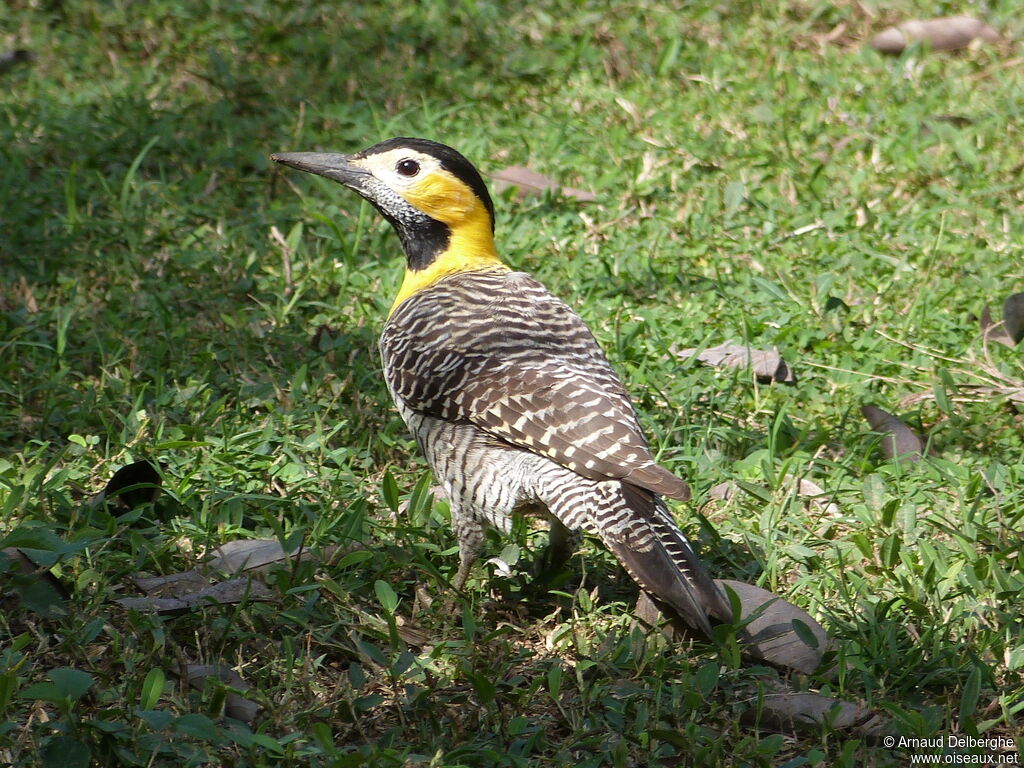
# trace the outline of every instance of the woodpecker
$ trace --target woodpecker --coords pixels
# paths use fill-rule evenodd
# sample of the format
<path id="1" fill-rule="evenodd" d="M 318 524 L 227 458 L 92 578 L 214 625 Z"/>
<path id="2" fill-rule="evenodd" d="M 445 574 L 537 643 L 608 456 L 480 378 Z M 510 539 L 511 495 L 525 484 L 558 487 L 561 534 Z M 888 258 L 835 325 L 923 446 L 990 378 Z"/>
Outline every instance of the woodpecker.
<path id="1" fill-rule="evenodd" d="M 653 460 L 627 392 L 583 319 L 529 275 L 512 269 L 499 257 L 494 238 L 495 208 L 481 175 L 463 155 L 446 145 L 419 138 L 393 138 L 351 155 L 327 153 L 282 153 L 271 155 L 275 162 L 337 181 L 368 200 L 396 230 L 406 256 L 405 276 L 384 326 L 379 345 L 386 382 L 396 406 L 448 497 L 461 563 L 452 585 L 461 590 L 482 550 L 486 525 L 509 533 L 514 514 L 546 513 L 552 521 L 552 541 L 573 530 L 597 534 L 644 590 L 710 638 L 713 622 L 733 620 L 728 601 L 705 569 L 662 499 L 688 500 L 689 485 Z"/>

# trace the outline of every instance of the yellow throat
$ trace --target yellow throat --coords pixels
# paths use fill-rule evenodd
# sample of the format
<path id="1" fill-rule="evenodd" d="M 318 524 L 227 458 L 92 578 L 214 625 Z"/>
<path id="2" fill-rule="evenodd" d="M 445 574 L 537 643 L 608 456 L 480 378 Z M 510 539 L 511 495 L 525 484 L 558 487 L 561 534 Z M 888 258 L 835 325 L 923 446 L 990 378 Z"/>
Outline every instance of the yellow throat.
<path id="1" fill-rule="evenodd" d="M 479 199 L 461 182 L 446 174 L 439 174 L 413 191 L 406 192 L 404 196 L 408 201 L 446 226 L 450 231 L 449 245 L 421 270 L 407 267 L 401 287 L 389 312 L 389 316 L 402 302 L 447 276 L 463 272 L 500 269 L 509 270 L 499 256 L 495 246 L 490 215 Z"/>

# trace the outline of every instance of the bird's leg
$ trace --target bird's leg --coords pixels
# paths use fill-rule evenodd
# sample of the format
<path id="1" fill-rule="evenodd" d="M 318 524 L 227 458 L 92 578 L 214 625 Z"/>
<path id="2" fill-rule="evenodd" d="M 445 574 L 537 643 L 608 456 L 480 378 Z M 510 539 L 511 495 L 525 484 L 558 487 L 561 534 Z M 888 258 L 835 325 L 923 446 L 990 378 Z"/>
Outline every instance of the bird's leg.
<path id="1" fill-rule="evenodd" d="M 461 591 L 467 582 L 473 566 L 478 556 L 478 552 L 471 552 L 462 547 L 460 542 L 460 566 L 455 577 L 451 582 L 453 587 L 456 591 Z"/>
<path id="2" fill-rule="evenodd" d="M 578 531 L 572 531 L 553 515 L 549 515 L 550 524 L 548 545 L 538 561 L 533 582 L 535 586 L 546 589 L 550 586 L 549 582 L 557 576 L 565 564 L 578 548 L 580 536 Z"/>
<path id="3" fill-rule="evenodd" d="M 472 567 L 483 550 L 485 537 L 483 524 L 475 518 L 452 506 L 452 525 L 459 543 L 460 565 L 458 572 L 452 582 L 452 586 L 459 592 L 463 589 L 469 577 Z"/>
<path id="4" fill-rule="evenodd" d="M 579 534 L 570 530 L 557 518 L 553 516 L 550 518 L 549 541 L 548 546 L 544 559 L 546 569 L 556 569 L 565 564 L 575 551 L 579 543 Z"/>

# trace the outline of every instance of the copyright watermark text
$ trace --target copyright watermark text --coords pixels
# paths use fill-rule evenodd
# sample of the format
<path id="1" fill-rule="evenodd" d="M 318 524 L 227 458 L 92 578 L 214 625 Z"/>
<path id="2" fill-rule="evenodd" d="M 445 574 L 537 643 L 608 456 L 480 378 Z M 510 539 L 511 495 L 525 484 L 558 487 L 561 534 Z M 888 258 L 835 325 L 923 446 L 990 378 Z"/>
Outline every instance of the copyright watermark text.
<path id="1" fill-rule="evenodd" d="M 1020 765 L 1020 758 L 1015 739 L 1001 736 L 991 737 L 977 737 L 950 734 L 931 738 L 916 738 L 889 735 L 884 737 L 883 743 L 886 748 L 907 752 L 911 765 Z M 973 750 L 968 753 L 962 750 Z"/>

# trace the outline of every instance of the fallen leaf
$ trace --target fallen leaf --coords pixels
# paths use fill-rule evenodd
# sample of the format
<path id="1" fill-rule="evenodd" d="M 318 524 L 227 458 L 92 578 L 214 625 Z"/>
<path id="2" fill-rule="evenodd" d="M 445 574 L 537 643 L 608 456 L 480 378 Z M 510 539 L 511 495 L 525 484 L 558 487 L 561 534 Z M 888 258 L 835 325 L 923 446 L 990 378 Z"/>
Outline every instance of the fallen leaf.
<path id="1" fill-rule="evenodd" d="M 709 497 L 717 500 L 726 501 L 733 497 L 740 489 L 740 486 L 734 481 L 726 481 L 709 489 L 708 493 Z"/>
<path id="2" fill-rule="evenodd" d="M 311 339 L 311 348 L 316 352 L 324 355 L 325 362 L 332 365 L 336 360 L 340 350 L 344 348 L 345 335 L 343 331 L 332 327 L 326 324 L 321 324 L 316 331 Z"/>
<path id="3" fill-rule="evenodd" d="M 740 639 L 744 655 L 777 666 L 809 674 L 818 669 L 829 642 L 827 635 L 822 627 L 802 609 L 759 587 L 734 580 L 716 580 L 718 586 L 731 588 L 740 600 L 742 617 L 747 618 L 756 611 L 761 611 L 755 619 L 746 625 Z M 688 638 L 693 635 L 688 626 L 671 613 L 666 613 L 645 592 L 641 592 L 634 610 L 638 619 L 653 626 L 669 621 L 662 629 L 671 640 L 676 641 Z"/>
<path id="4" fill-rule="evenodd" d="M 19 548 L 10 547 L 0 550 L 0 575 L 5 575 L 2 592 L 14 592 L 26 606 L 40 615 L 49 618 L 65 615 L 66 611 L 64 604 L 69 598 L 68 592 L 60 581 L 50 572 L 49 568 L 37 564 Z"/>
<path id="5" fill-rule="evenodd" d="M 866 405 L 861 408 L 862 414 L 874 431 L 884 435 L 881 444 L 882 452 L 888 460 L 899 457 L 905 460 L 915 462 L 920 460 L 924 451 L 924 444 L 922 440 L 914 431 L 895 416 L 873 405 Z"/>
<path id="6" fill-rule="evenodd" d="M 396 629 L 399 636 L 406 644 L 418 648 L 423 648 L 431 645 L 436 642 L 436 638 L 420 627 L 412 624 L 405 620 L 398 620 L 396 623 Z M 402 619 L 402 617 L 396 617 L 396 619 Z"/>
<path id="7" fill-rule="evenodd" d="M 142 504 L 155 501 L 159 495 L 162 478 L 157 464 L 149 460 L 140 460 L 122 467 L 115 472 L 100 495 L 100 500 L 115 500 L 126 512 Z"/>
<path id="8" fill-rule="evenodd" d="M 162 614 L 188 611 L 209 603 L 220 604 L 237 604 L 247 597 L 250 601 L 259 600 L 269 600 L 272 595 L 271 590 L 261 583 L 247 578 L 238 578 L 212 584 L 200 590 L 175 597 L 131 597 L 118 599 L 113 601 L 125 609 Z"/>
<path id="9" fill-rule="evenodd" d="M 786 475 L 784 479 L 787 483 L 791 482 L 795 483 L 795 489 L 798 496 L 804 497 L 812 504 L 818 507 L 827 514 L 834 515 L 839 514 L 839 507 L 833 502 L 827 500 L 831 495 L 812 481 L 802 478 L 797 478 L 792 475 Z M 727 501 L 744 489 L 737 481 L 730 480 L 719 484 L 709 489 L 708 494 L 710 498 L 722 501 Z M 763 489 L 767 495 L 771 492 L 767 489 Z"/>
<path id="10" fill-rule="evenodd" d="M 803 610 L 768 591 L 756 586 L 733 580 L 715 580 L 721 586 L 731 588 L 740 600 L 744 619 L 767 604 L 761 614 L 745 627 L 747 638 L 744 644 L 744 651 L 773 665 L 794 669 L 809 675 L 819 667 L 828 643 L 828 636 L 822 627 Z"/>
<path id="11" fill-rule="evenodd" d="M 137 577 L 132 580 L 135 586 L 148 595 L 158 597 L 179 597 L 201 591 L 210 585 L 209 579 L 196 570 L 151 577 Z"/>
<path id="12" fill-rule="evenodd" d="M 209 678 L 214 678 L 231 688 L 242 691 L 248 691 L 253 687 L 247 682 L 234 670 L 226 665 L 220 664 L 188 664 L 181 669 L 181 676 L 192 687 L 202 692 Z M 225 697 L 224 715 L 251 724 L 254 720 L 260 707 L 256 702 L 243 697 L 231 690 Z"/>
<path id="13" fill-rule="evenodd" d="M 227 573 L 236 573 L 264 567 L 274 563 L 284 561 L 286 557 L 299 551 L 299 547 L 286 554 L 278 539 L 245 539 L 227 542 L 214 550 L 208 564 L 215 569 Z"/>
<path id="14" fill-rule="evenodd" d="M 796 491 L 799 496 L 805 498 L 812 504 L 818 507 L 827 514 L 832 515 L 838 515 L 840 511 L 839 507 L 834 501 L 830 501 L 832 494 L 830 494 L 812 481 L 805 478 L 796 478 L 792 475 L 788 475 L 784 478 L 786 482 L 796 481 Z"/>
<path id="15" fill-rule="evenodd" d="M 727 366 L 751 369 L 758 380 L 764 382 L 795 383 L 795 377 L 777 350 L 758 350 L 746 345 L 724 344 L 701 350 L 694 348 L 672 351 L 683 360 L 696 356 L 697 360 L 709 366 Z"/>
<path id="16" fill-rule="evenodd" d="M 531 169 L 521 166 L 511 166 L 492 174 L 494 188 L 497 193 L 511 187 L 517 189 L 520 198 L 541 194 L 545 191 L 550 190 L 568 197 L 584 202 L 596 202 L 596 196 L 589 192 L 575 188 L 562 186 L 555 181 Z"/>
<path id="17" fill-rule="evenodd" d="M 14 50 L 0 52 L 0 74 L 4 73 L 21 63 L 27 63 L 35 58 L 33 53 L 25 49 L 16 49 Z"/>
<path id="18" fill-rule="evenodd" d="M 843 38 L 847 31 L 847 22 L 840 22 L 830 31 L 815 38 L 819 45 L 833 43 Z"/>
<path id="19" fill-rule="evenodd" d="M 206 564 L 217 570 L 227 574 L 248 573 L 260 573 L 268 571 L 271 565 L 285 561 L 290 558 L 297 557 L 301 560 L 319 558 L 325 563 L 329 563 L 351 552 L 364 547 L 362 543 L 355 543 L 347 546 L 331 545 L 312 550 L 307 548 L 297 547 L 286 553 L 277 539 L 243 539 L 227 542 L 214 550 Z"/>
<path id="20" fill-rule="evenodd" d="M 1024 340 L 1024 293 L 1018 293 L 1010 296 L 1005 302 L 1003 309 L 1003 320 L 1005 331 L 1013 341 L 1014 345 Z"/>
<path id="21" fill-rule="evenodd" d="M 862 704 L 849 702 L 819 694 L 782 689 L 756 697 L 756 703 L 741 712 L 740 721 L 748 726 L 782 733 L 811 732 L 820 733 L 822 726 L 827 725 L 837 730 L 849 731 L 870 741 L 878 741 L 890 732 L 891 726 L 883 717 Z"/>
<path id="22" fill-rule="evenodd" d="M 925 42 L 934 50 L 953 50 L 967 47 L 975 40 L 993 43 L 1001 40 L 998 32 L 980 20 L 969 16 L 954 16 L 923 20 L 909 20 L 895 26 L 884 29 L 872 39 L 871 46 L 882 53 L 899 54 L 914 42 Z"/>
<path id="23" fill-rule="evenodd" d="M 1012 348 L 1016 346 L 1016 342 L 1007 330 L 1005 320 L 997 322 L 992 317 L 990 309 L 988 305 L 983 308 L 979 323 L 983 338 L 987 342 L 996 342 L 1008 347 Z"/>
<path id="24" fill-rule="evenodd" d="M 63 585 L 50 571 L 49 567 L 38 564 L 21 549 L 14 547 L 0 549 L 0 556 L 5 556 L 14 562 L 20 574 L 38 577 L 47 584 L 64 599 L 68 598 L 69 594 Z"/>
<path id="25" fill-rule="evenodd" d="M 39 569 L 36 564 L 17 548 L 12 547 L 0 549 L 0 556 L 4 556 L 13 562 L 18 572 L 24 575 L 34 575 Z M 9 570 L 6 567 L 2 570 Z"/>
<path id="26" fill-rule="evenodd" d="M 971 118 L 961 115 L 945 113 L 932 115 L 929 119 L 941 123 L 947 123 L 958 128 L 963 128 L 974 123 Z"/>
<path id="27" fill-rule="evenodd" d="M 487 565 L 495 565 L 495 576 L 503 578 L 510 578 L 512 575 L 512 571 L 510 565 L 504 560 L 498 557 L 493 557 L 484 562 Z"/>

